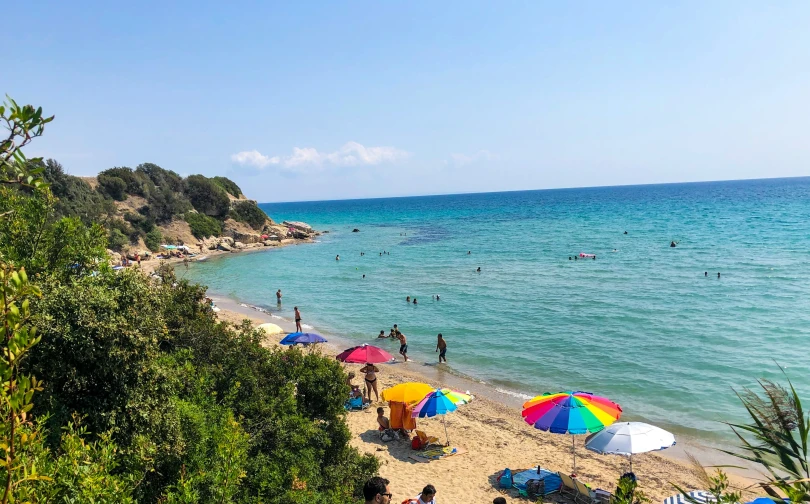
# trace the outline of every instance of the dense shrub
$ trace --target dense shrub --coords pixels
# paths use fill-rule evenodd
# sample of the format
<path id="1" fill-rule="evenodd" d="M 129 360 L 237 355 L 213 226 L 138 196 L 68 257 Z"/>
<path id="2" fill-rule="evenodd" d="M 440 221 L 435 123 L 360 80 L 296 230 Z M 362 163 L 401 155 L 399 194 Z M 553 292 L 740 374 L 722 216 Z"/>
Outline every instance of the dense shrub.
<path id="1" fill-rule="evenodd" d="M 131 168 L 125 167 L 115 167 L 103 171 L 99 173 L 99 177 L 103 176 L 107 177 L 116 178 L 123 180 L 125 184 L 124 192 L 131 195 L 144 196 L 144 192 L 149 179 L 142 174 L 134 172 Z"/>
<path id="2" fill-rule="evenodd" d="M 100 173 L 97 178 L 99 185 L 99 190 L 105 195 L 117 201 L 122 201 L 126 199 L 127 195 L 126 193 L 127 185 L 125 181 L 119 177 L 107 175 L 103 173 Z"/>
<path id="3" fill-rule="evenodd" d="M 237 198 L 241 196 L 242 192 L 238 185 L 229 179 L 225 177 L 219 176 L 215 176 L 209 180 L 211 180 L 218 185 L 228 192 L 228 193 Z"/>
<path id="4" fill-rule="evenodd" d="M 201 239 L 213 236 L 218 236 L 221 234 L 223 226 L 221 222 L 204 214 L 190 212 L 185 214 L 185 221 L 189 224 L 192 233 L 196 238 Z"/>
<path id="5" fill-rule="evenodd" d="M 185 190 L 186 194 L 194 208 L 200 213 L 207 215 L 221 218 L 226 216 L 230 207 L 230 199 L 225 191 L 222 187 L 211 180 L 201 175 L 192 175 L 187 178 L 185 182 Z"/>
<path id="6" fill-rule="evenodd" d="M 89 184 L 80 178 L 66 174 L 61 164 L 50 158 L 44 163 L 33 163 L 37 165 L 44 167 L 43 177 L 50 185 L 51 192 L 58 200 L 55 204 L 54 210 L 57 217 L 77 217 L 87 224 L 95 222 L 104 222 L 115 214 L 115 205 L 110 201 L 104 198 L 102 194 L 92 189 Z"/>
<path id="7" fill-rule="evenodd" d="M 243 201 L 241 202 L 236 202 L 231 209 L 230 216 L 234 219 L 240 222 L 244 222 L 251 226 L 253 229 L 260 230 L 264 227 L 268 217 L 253 201 Z"/>
<path id="8" fill-rule="evenodd" d="M 163 240 L 162 234 L 158 228 L 154 228 L 146 234 L 144 240 L 145 244 L 149 250 L 154 252 L 158 251 Z"/>

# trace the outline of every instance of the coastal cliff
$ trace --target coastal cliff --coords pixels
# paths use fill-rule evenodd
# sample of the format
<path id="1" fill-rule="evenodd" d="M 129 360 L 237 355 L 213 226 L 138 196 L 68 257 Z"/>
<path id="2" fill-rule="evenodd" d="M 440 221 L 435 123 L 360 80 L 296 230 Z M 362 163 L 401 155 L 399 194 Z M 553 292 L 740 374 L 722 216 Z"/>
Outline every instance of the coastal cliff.
<path id="1" fill-rule="evenodd" d="M 78 217 L 86 223 L 100 223 L 106 230 L 110 255 L 142 256 L 159 251 L 162 244 L 185 245 L 200 251 L 212 250 L 235 251 L 247 248 L 282 245 L 293 241 L 308 240 L 317 233 L 308 225 L 296 222 L 292 225 L 276 223 L 258 207 L 256 201 L 248 199 L 237 184 L 225 177 L 206 177 L 202 175 L 193 175 L 183 178 L 175 172 L 150 163 L 139 164 L 135 169 L 124 167 L 110 168 L 93 177 L 78 177 L 67 174 L 60 163 L 50 159 L 41 163 L 44 176 L 57 200 L 56 211 L 58 216 Z"/>

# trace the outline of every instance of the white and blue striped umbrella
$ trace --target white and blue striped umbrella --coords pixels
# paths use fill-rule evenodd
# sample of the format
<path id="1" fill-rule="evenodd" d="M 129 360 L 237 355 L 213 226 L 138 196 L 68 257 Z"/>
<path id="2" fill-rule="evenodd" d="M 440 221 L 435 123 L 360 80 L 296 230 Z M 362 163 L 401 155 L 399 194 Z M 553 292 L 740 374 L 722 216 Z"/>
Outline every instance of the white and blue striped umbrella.
<path id="1" fill-rule="evenodd" d="M 710 493 L 703 491 L 692 491 L 685 494 L 700 503 L 706 503 L 715 502 L 715 497 Z M 662 502 L 665 504 L 691 504 L 684 494 L 678 494 L 667 498 Z"/>

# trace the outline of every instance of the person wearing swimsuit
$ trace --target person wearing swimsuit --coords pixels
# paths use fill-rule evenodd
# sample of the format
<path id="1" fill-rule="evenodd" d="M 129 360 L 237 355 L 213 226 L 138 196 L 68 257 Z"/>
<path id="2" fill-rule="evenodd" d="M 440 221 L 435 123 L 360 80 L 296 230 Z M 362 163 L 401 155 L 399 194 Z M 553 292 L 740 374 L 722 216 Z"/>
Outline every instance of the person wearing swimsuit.
<path id="1" fill-rule="evenodd" d="M 373 389 L 377 402 L 379 400 L 379 396 L 377 386 L 377 380 L 376 373 L 380 371 L 377 367 L 370 363 L 366 363 L 364 367 L 360 369 L 360 372 L 365 374 L 365 380 L 367 397 L 369 402 L 371 402 L 371 390 Z"/>
<path id="2" fill-rule="evenodd" d="M 397 336 L 401 344 L 399 352 L 404 358 L 405 362 L 409 361 L 408 360 L 407 353 L 408 348 L 406 336 L 402 333 L 398 331 Z"/>
<path id="3" fill-rule="evenodd" d="M 301 315 L 299 310 L 297 306 L 295 306 L 294 309 L 296 328 L 296 332 L 304 332 L 302 331 L 301 322 Z"/>
<path id="4" fill-rule="evenodd" d="M 439 352 L 439 363 L 443 362 L 441 361 L 447 362 L 446 357 L 447 345 L 441 333 L 438 334 L 438 339 L 436 351 Z"/>

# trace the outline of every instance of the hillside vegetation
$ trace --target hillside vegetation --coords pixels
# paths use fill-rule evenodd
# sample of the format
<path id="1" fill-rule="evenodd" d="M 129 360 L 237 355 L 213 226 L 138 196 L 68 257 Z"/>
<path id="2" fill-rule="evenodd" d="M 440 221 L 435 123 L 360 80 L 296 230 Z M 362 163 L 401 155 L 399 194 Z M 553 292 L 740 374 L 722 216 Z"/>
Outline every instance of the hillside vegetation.
<path id="1" fill-rule="evenodd" d="M 239 217 L 247 205 L 234 183 L 197 176 L 185 179 L 153 165 L 107 170 L 98 176 L 98 187 L 66 174 L 56 161 L 26 160 L 20 149 L 41 135 L 52 119 L 33 107 L 10 102 L 0 107 L 0 122 L 9 132 L 0 137 L 0 429 L 0 504 L 18 503 L 173 504 L 213 503 L 228 504 L 359 504 L 361 483 L 377 471 L 379 461 L 350 447 L 343 405 L 350 393 L 341 364 L 314 351 L 266 349 L 263 334 L 246 322 L 239 326 L 218 322 L 202 287 L 176 277 L 169 266 L 161 266 L 155 279 L 135 269 L 112 270 L 105 247 L 115 238 L 124 244 L 151 237 L 162 223 L 176 223 L 179 215 L 222 223 L 230 219 L 230 201 L 237 201 Z"/>
<path id="2" fill-rule="evenodd" d="M 42 169 L 42 177 L 50 186 L 51 193 L 55 198 L 54 209 L 56 217 L 76 217 L 86 224 L 99 223 L 107 232 L 108 248 L 118 252 L 147 249 L 157 251 L 161 243 L 194 242 L 210 237 L 259 235 L 264 232 L 282 232 L 254 201 L 246 199 L 238 185 L 226 177 L 209 178 L 202 175 L 193 175 L 183 178 L 176 173 L 151 163 L 140 164 L 136 168 L 116 167 L 102 171 L 96 178 L 81 178 L 67 174 L 60 163 L 53 159 L 29 162 L 29 169 Z"/>

